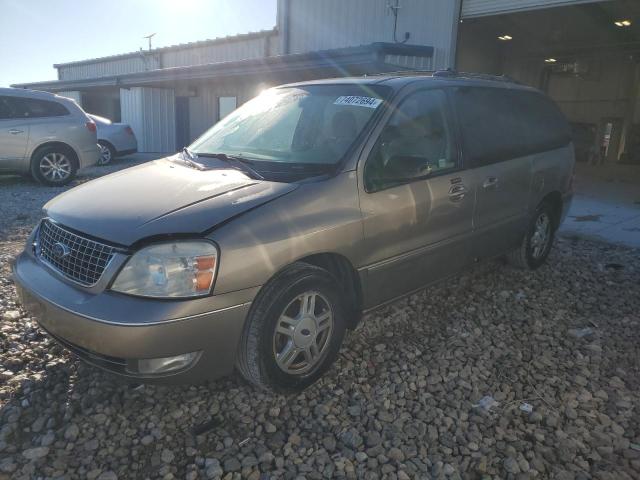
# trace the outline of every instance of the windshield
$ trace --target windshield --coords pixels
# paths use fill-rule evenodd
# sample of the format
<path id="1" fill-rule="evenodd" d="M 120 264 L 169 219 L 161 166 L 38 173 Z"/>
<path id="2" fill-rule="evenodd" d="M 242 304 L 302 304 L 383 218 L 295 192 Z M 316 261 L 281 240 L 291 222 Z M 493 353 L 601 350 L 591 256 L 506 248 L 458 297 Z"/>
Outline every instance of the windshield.
<path id="1" fill-rule="evenodd" d="M 255 161 L 331 165 L 339 162 L 382 104 L 384 95 L 388 93 L 388 87 L 365 85 L 313 85 L 307 86 L 269 89 L 230 114 L 195 141 L 189 148 L 193 153 L 202 155 L 222 153 L 241 157 Z"/>

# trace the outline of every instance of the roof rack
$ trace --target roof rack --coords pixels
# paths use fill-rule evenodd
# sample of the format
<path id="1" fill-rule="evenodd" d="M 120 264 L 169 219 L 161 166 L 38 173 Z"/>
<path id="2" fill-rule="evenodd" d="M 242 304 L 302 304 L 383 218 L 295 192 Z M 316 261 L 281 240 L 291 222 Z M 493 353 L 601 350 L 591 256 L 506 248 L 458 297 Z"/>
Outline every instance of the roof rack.
<path id="1" fill-rule="evenodd" d="M 363 74 L 364 77 L 389 76 L 427 76 L 445 78 L 458 78 L 475 79 L 501 82 L 519 84 L 522 83 L 506 75 L 496 75 L 480 73 L 466 72 L 459 72 L 453 69 L 439 70 L 413 70 L 408 69 L 404 70 L 372 73 Z"/>
<path id="2" fill-rule="evenodd" d="M 433 70 L 414 70 L 406 69 L 404 70 L 392 71 L 388 71 L 372 73 L 367 73 L 363 74 L 363 77 L 390 76 L 418 76 L 422 75 L 427 76 L 432 76 L 436 72 Z"/>
<path id="3" fill-rule="evenodd" d="M 521 84 L 517 80 L 505 75 L 496 75 L 480 73 L 460 72 L 450 69 L 444 70 L 438 70 L 432 73 L 432 77 L 441 77 L 464 78 L 485 80 Z"/>

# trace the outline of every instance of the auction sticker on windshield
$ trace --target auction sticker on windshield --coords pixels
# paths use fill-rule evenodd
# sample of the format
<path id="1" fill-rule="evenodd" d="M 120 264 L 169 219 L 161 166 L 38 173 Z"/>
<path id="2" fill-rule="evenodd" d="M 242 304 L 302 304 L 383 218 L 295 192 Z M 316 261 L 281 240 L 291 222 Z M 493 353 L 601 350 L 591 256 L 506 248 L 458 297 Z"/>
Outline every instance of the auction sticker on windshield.
<path id="1" fill-rule="evenodd" d="M 340 96 L 335 100 L 334 104 L 339 105 L 360 106 L 370 108 L 376 108 L 382 103 L 382 99 L 377 98 L 373 97 L 361 96 Z"/>

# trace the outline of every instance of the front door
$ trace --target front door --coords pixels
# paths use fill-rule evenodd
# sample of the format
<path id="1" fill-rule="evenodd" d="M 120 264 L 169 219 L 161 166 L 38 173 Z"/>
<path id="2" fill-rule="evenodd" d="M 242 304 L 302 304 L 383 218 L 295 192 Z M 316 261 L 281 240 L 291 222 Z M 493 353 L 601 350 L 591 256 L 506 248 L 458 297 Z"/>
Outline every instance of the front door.
<path id="1" fill-rule="evenodd" d="M 18 169 L 22 169 L 28 143 L 29 135 L 29 120 L 22 115 L 17 103 L 10 96 L 0 96 L 0 170 L 9 170 L 14 171 Z"/>
<path id="2" fill-rule="evenodd" d="M 388 119 L 379 129 L 377 140 L 365 152 L 366 162 L 359 162 L 360 204 L 363 217 L 365 244 L 365 308 L 369 308 L 419 288 L 437 279 L 455 273 L 467 263 L 474 205 L 474 194 L 469 173 L 461 168 L 457 145 L 446 94 L 442 89 L 426 89 L 408 93 L 388 115 Z"/>

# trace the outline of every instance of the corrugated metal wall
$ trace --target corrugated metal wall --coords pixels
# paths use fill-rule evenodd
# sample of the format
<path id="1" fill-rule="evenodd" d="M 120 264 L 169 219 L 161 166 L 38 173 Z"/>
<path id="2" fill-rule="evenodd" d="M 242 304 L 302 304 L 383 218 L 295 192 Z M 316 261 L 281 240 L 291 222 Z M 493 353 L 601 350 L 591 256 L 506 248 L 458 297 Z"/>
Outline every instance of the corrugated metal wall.
<path id="1" fill-rule="evenodd" d="M 395 5 L 395 1 L 385 0 L 290 0 L 289 23 L 289 53 L 295 53 L 368 44 L 375 42 L 393 42 L 393 32 L 394 18 L 388 5 Z M 457 21 L 459 1 L 453 0 L 400 0 L 396 36 L 398 40 L 403 40 L 405 31 L 411 33 L 408 44 L 434 46 L 433 68 L 444 68 L 453 66 L 452 43 Z"/>
<path id="2" fill-rule="evenodd" d="M 138 142 L 138 150 L 142 152 L 175 152 L 175 135 L 176 131 L 175 122 L 175 97 L 173 89 L 166 89 L 142 87 L 135 87 L 120 90 L 121 112 L 122 121 L 129 124 L 135 132 Z"/>
<path id="3" fill-rule="evenodd" d="M 73 100 L 80 106 L 82 106 L 82 99 L 81 92 L 79 91 L 60 91 L 62 92 L 57 92 L 57 95 L 64 97 L 69 98 Z"/>
<path id="4" fill-rule="evenodd" d="M 132 56 L 114 59 L 97 59 L 93 61 L 57 66 L 59 80 L 75 80 L 125 74 L 165 68 L 194 65 L 259 58 L 279 53 L 280 40 L 274 32 L 266 32 L 259 37 L 241 38 L 236 41 L 228 41 L 204 45 L 187 45 L 183 48 L 166 50 L 158 52 L 149 53 L 143 51 Z"/>
<path id="5" fill-rule="evenodd" d="M 162 53 L 162 64 L 163 68 L 213 63 L 240 60 L 265 57 L 269 52 L 266 37 L 252 39 L 198 47 L 167 51 Z"/>
<path id="6" fill-rule="evenodd" d="M 563 6 L 582 3 L 593 3 L 597 1 L 609 1 L 607 0 L 463 0 L 461 16 L 467 18 L 521 11 L 558 6 Z"/>
<path id="7" fill-rule="evenodd" d="M 58 74 L 59 80 L 75 80 L 108 76 L 145 71 L 159 68 L 160 62 L 160 55 L 141 54 L 137 56 L 111 60 L 100 60 L 90 63 L 83 63 L 67 65 L 62 65 L 58 67 Z"/>

